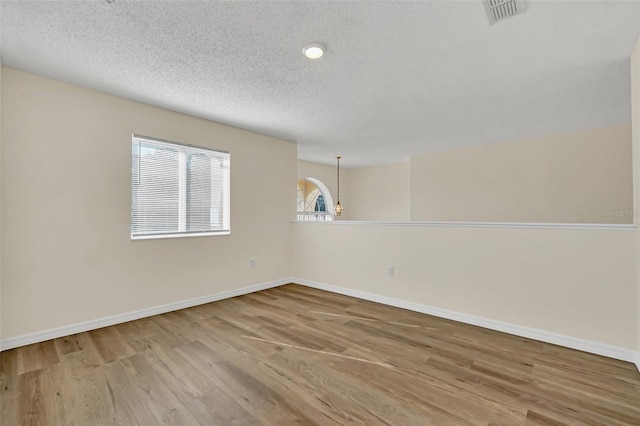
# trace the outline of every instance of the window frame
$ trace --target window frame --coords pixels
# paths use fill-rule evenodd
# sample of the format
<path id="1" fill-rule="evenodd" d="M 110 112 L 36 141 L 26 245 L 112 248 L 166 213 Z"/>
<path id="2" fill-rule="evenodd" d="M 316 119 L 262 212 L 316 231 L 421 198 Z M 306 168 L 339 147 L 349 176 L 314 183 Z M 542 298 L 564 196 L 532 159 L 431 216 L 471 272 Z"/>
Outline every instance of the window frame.
<path id="1" fill-rule="evenodd" d="M 131 166 L 132 174 L 130 177 L 130 231 L 132 231 L 133 225 L 133 149 L 138 140 L 146 141 L 152 144 L 156 144 L 160 146 L 169 146 L 174 148 L 180 150 L 179 159 L 179 168 L 178 172 L 181 176 L 180 179 L 181 183 L 179 187 L 179 224 L 180 232 L 149 234 L 138 234 L 130 233 L 130 238 L 132 241 L 139 240 L 177 238 L 209 236 L 219 236 L 230 235 L 231 231 L 230 197 L 231 187 L 231 155 L 228 151 L 203 147 L 185 143 L 137 134 L 132 134 L 131 143 Z M 227 228 L 222 230 L 200 231 L 196 231 L 190 232 L 186 231 L 186 207 L 187 188 L 185 176 L 187 172 L 186 165 L 186 154 L 187 150 L 191 152 L 213 153 L 222 154 L 227 158 L 224 159 L 226 166 L 226 170 L 224 178 L 222 191 L 223 197 L 222 207 L 223 211 L 222 218 L 223 228 Z"/>

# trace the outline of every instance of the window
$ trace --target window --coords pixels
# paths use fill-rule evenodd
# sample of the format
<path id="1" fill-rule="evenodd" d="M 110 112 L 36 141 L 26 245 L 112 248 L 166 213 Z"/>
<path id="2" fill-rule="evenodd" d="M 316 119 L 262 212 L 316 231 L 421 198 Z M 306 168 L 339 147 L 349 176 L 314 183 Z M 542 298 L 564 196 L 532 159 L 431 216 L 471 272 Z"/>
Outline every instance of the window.
<path id="1" fill-rule="evenodd" d="M 160 238 L 203 235 L 226 235 L 230 233 L 230 153 L 194 147 L 137 135 L 133 135 L 131 157 L 131 239 Z"/>
<path id="2" fill-rule="evenodd" d="M 326 212 L 326 208 L 324 198 L 325 197 L 321 194 L 319 194 L 316 199 L 315 207 L 314 211 L 317 212 Z"/>
<path id="3" fill-rule="evenodd" d="M 329 221 L 333 220 L 333 204 L 330 193 L 324 184 L 317 179 L 311 178 L 300 179 L 297 183 L 297 220 L 302 221 Z"/>

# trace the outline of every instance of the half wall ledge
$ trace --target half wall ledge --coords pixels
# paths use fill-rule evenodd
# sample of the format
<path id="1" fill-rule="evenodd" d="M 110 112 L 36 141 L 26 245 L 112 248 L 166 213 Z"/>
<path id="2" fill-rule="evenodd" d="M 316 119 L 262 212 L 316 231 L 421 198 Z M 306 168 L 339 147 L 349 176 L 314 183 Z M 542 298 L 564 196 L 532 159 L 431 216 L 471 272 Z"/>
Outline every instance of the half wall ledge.
<path id="1" fill-rule="evenodd" d="M 347 226 L 351 225 L 366 226 L 406 226 L 429 227 L 455 227 L 478 228 L 512 228 L 527 229 L 531 228 L 538 229 L 577 229 L 633 231 L 637 229 L 636 225 L 630 224 L 600 224 L 578 223 L 530 223 L 508 222 L 437 222 L 405 221 L 403 222 L 393 221 L 304 221 L 293 220 L 292 223 L 310 225 L 337 226 Z"/>

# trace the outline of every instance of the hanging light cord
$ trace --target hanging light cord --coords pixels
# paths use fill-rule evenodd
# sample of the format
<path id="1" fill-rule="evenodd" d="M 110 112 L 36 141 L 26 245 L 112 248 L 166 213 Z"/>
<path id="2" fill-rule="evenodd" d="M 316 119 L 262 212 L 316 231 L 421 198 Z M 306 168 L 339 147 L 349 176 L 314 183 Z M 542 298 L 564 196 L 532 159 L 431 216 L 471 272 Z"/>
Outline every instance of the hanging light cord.
<path id="1" fill-rule="evenodd" d="M 340 158 L 342 157 L 338 156 L 336 157 L 337 161 L 337 201 L 339 204 L 340 200 L 339 196 L 340 194 L 340 164 L 339 166 Z"/>
<path id="2" fill-rule="evenodd" d="M 343 212 L 343 208 L 340 203 L 339 193 L 340 185 L 340 166 L 339 162 L 341 157 L 340 156 L 336 156 L 337 162 L 337 202 L 335 206 L 335 214 L 336 216 L 340 216 Z"/>

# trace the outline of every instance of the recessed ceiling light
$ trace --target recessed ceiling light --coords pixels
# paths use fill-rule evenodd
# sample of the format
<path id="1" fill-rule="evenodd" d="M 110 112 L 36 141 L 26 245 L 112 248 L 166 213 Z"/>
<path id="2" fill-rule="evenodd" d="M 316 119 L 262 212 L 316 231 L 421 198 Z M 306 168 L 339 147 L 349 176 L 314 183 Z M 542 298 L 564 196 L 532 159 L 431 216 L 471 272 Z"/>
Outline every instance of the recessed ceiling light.
<path id="1" fill-rule="evenodd" d="M 308 58 L 313 59 L 317 59 L 323 56 L 325 48 L 322 44 L 318 43 L 311 43 L 304 46 L 302 50 L 303 54 Z"/>

